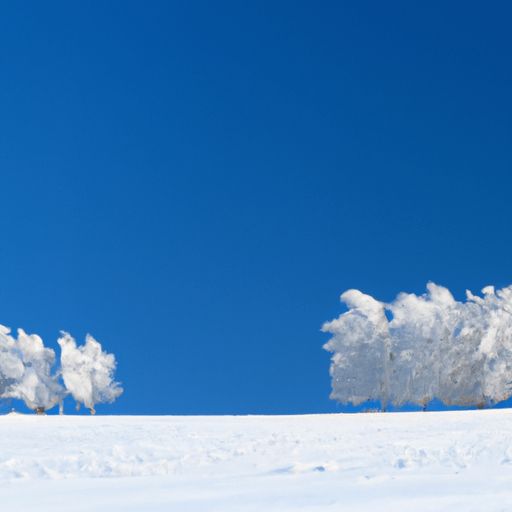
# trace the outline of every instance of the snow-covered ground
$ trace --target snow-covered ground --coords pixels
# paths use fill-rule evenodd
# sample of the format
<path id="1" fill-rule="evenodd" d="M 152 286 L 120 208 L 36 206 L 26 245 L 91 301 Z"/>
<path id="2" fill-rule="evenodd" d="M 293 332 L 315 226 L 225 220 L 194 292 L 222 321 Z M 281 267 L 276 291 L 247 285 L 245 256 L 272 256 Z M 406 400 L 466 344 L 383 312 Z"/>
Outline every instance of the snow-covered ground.
<path id="1" fill-rule="evenodd" d="M 194 417 L 127 417 L 38 416 L 13 414 L 0 417 L 0 498 L 3 511 L 73 511 L 106 510 L 110 512 L 152 511 L 315 511 L 319 510 L 368 511 L 512 511 L 512 409 L 474 411 L 316 415 L 294 416 Z"/>

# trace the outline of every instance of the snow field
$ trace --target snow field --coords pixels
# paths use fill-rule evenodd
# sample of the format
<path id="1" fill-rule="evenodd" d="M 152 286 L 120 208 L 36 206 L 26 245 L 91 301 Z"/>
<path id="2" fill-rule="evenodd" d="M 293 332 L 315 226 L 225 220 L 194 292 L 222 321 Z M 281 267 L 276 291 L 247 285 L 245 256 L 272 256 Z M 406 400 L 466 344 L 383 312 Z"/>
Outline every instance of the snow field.
<path id="1" fill-rule="evenodd" d="M 223 510 L 358 510 L 474 510 L 497 511 L 512 510 L 512 411 L 503 409 L 476 411 L 315 415 L 294 416 L 194 417 L 107 417 L 39 416 L 12 414 L 0 417 L 0 495 L 7 510 L 30 511 L 92 510 L 100 507 L 109 511 L 162 510 L 196 511 Z"/>

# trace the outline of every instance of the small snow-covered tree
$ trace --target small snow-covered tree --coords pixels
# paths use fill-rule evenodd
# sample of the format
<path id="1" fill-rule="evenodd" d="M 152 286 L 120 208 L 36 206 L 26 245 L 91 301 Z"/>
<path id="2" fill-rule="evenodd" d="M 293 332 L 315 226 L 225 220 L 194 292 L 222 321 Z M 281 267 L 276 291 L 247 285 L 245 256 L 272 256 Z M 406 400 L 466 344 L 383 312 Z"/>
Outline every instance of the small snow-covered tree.
<path id="1" fill-rule="evenodd" d="M 24 366 L 20 356 L 16 341 L 10 334 L 11 330 L 8 328 L 0 325 L 0 397 L 4 395 L 7 388 L 17 380 L 21 378 L 24 372 Z"/>
<path id="2" fill-rule="evenodd" d="M 18 338 L 14 342 L 11 354 L 17 356 L 18 360 L 13 367 L 17 372 L 21 362 L 22 372 L 17 374 L 3 392 L 3 396 L 7 398 L 16 398 L 24 400 L 27 406 L 39 413 L 43 413 L 58 403 L 66 394 L 64 388 L 58 383 L 58 375 L 50 373 L 55 362 L 55 354 L 53 350 L 45 347 L 40 337 L 36 335 L 27 335 L 22 329 L 18 329 Z"/>
<path id="3" fill-rule="evenodd" d="M 91 336 L 87 334 L 85 346 L 77 347 L 76 342 L 68 333 L 62 331 L 62 337 L 57 340 L 62 350 L 61 359 L 61 370 L 65 386 L 77 403 L 77 410 L 83 403 L 94 415 L 96 403 L 107 402 L 112 403 L 123 391 L 119 383 L 113 381 L 113 376 L 116 366 L 114 355 L 102 351 L 101 345 Z"/>
<path id="4" fill-rule="evenodd" d="M 113 375 L 116 366 L 114 356 L 103 352 L 99 343 L 88 335 L 85 346 L 77 348 L 75 340 L 66 333 L 58 341 L 61 347 L 61 368 L 56 368 L 56 360 L 55 353 L 52 349 L 44 347 L 42 339 L 36 335 L 29 335 L 19 328 L 17 339 L 12 336 L 9 328 L 0 325 L 0 399 L 22 399 L 28 407 L 41 414 L 61 402 L 67 395 L 72 394 L 77 403 L 83 403 L 94 413 L 94 404 L 102 402 L 113 402 L 123 391 L 119 384 L 113 381 Z"/>

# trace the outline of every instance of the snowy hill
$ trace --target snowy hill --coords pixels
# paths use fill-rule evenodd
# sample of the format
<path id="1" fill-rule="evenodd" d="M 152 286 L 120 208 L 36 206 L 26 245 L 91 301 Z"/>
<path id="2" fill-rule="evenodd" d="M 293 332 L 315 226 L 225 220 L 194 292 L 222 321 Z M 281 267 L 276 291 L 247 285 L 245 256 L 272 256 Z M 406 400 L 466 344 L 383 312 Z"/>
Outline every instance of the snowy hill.
<path id="1" fill-rule="evenodd" d="M 81 511 L 85 510 L 134 511 L 195 511 L 376 510 L 431 510 L 497 511 L 512 510 L 512 409 L 476 411 L 316 415 L 301 416 L 189 417 L 162 416 L 158 417 L 107 417 L 39 416 L 12 414 L 0 417 L 0 493 L 5 511 Z"/>

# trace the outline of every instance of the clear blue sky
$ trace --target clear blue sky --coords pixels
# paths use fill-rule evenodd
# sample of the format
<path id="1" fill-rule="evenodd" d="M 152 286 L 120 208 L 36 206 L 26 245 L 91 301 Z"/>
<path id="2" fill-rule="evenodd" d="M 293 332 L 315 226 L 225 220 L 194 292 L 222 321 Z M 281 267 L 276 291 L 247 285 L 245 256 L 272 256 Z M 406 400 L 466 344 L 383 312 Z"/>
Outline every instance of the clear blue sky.
<path id="1" fill-rule="evenodd" d="M 118 360 L 117 376 L 126 390 L 115 404 L 97 408 L 104 414 L 273 414 L 333 412 L 341 409 L 330 399 L 329 353 L 321 349 L 329 337 L 319 329 L 343 311 L 338 295 L 352 287 L 389 302 L 401 291 L 423 293 L 428 280 L 448 287 L 457 299 L 463 299 L 467 287 L 476 294 L 485 285 L 505 286 L 512 283 L 512 93 L 512 6 L 511 2 L 439 1 L 240 1 L 1 2 L 0 10 L 0 185 L 3 198 L 0 214 L 0 233 L 4 246 L 0 253 L 0 324 L 38 334 L 59 354 L 56 340 L 62 328 L 82 343 L 89 332 Z"/>

